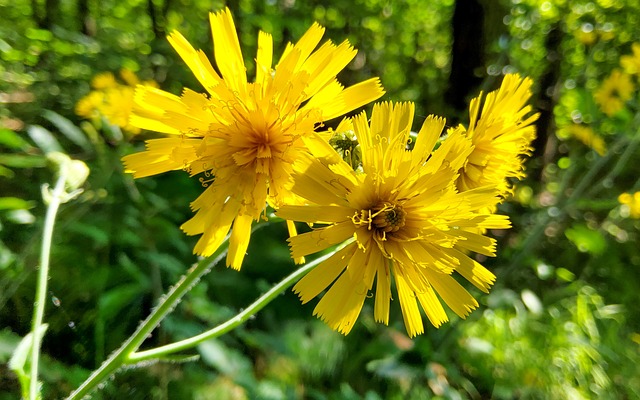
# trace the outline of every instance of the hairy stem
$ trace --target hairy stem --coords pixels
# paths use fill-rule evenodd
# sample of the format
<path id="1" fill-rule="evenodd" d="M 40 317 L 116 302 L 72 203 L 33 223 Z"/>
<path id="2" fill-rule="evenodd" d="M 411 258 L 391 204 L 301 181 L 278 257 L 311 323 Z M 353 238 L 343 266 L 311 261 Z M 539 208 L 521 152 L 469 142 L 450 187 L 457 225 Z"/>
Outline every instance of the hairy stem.
<path id="1" fill-rule="evenodd" d="M 205 332 L 190 338 L 156 348 L 130 354 L 126 362 L 131 364 L 143 361 L 154 359 L 186 349 L 192 348 L 205 341 L 219 336 L 232 330 L 245 322 L 293 284 L 300 278 L 320 263 L 332 255 L 332 252 L 311 262 L 303 266 L 285 278 L 241 312 L 225 322 Z"/>
<path id="2" fill-rule="evenodd" d="M 40 260 L 34 305 L 34 314 L 32 324 L 32 337 L 30 379 L 29 396 L 30 400 L 36 400 L 38 397 L 38 370 L 41 341 L 41 336 L 39 332 L 43 321 L 46 298 L 51 246 L 54 227 L 57 212 L 65 194 L 66 170 L 61 167 L 59 176 L 50 198 L 45 218 L 41 249 Z"/>
<path id="3" fill-rule="evenodd" d="M 214 255 L 193 266 L 161 300 L 151 313 L 139 326 L 132 336 L 125 341 L 120 348 L 113 352 L 109 358 L 96 370 L 74 391 L 69 395 L 68 400 L 82 399 L 104 381 L 115 373 L 118 368 L 127 363 L 130 354 L 136 351 L 148 336 L 175 307 L 181 299 L 199 280 L 206 273 L 225 257 L 228 247 L 228 237 L 218 249 Z"/>

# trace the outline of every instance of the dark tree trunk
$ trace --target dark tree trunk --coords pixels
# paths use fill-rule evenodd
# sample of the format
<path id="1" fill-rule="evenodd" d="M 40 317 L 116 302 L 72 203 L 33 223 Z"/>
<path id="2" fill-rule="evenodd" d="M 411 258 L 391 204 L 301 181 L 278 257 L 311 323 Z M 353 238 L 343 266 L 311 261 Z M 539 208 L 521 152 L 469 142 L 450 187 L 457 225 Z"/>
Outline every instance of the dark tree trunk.
<path id="1" fill-rule="evenodd" d="M 460 111 L 467 109 L 467 96 L 474 91 L 483 79 L 476 74 L 476 69 L 484 67 L 484 9 L 478 0 L 456 0 L 452 22 L 452 34 L 453 38 L 452 47 L 451 69 L 448 88 L 445 94 L 445 99 L 449 105 Z"/>
<path id="2" fill-rule="evenodd" d="M 55 22 L 59 22 L 58 17 L 59 17 L 58 13 L 59 9 L 59 0 L 45 0 L 45 6 L 44 15 L 42 19 L 40 24 L 41 28 L 51 30 Z"/>
<path id="3" fill-rule="evenodd" d="M 159 20 L 158 13 L 156 6 L 153 0 L 147 0 L 148 8 L 148 12 L 151 19 L 152 27 L 153 32 L 156 39 L 161 39 L 164 35 L 164 27 L 160 24 Z"/>
<path id="4" fill-rule="evenodd" d="M 81 28 L 81 32 L 88 36 L 95 36 L 96 32 L 96 28 L 94 19 L 91 15 L 89 7 L 89 0 L 78 0 L 77 7 L 77 13 Z"/>
<path id="5" fill-rule="evenodd" d="M 534 153 L 532 158 L 542 160 L 542 164 L 533 166 L 534 170 L 530 174 L 539 179 L 543 168 L 554 157 L 555 149 L 553 130 L 555 129 L 555 124 L 553 112 L 554 107 L 557 102 L 558 90 L 558 84 L 560 76 L 560 47 L 562 40 L 562 30 L 558 23 L 551 27 L 545 41 L 545 46 L 547 54 L 547 67 L 540 79 L 540 88 L 536 106 L 539 110 L 540 114 L 537 124 L 537 138 L 533 141 Z"/>

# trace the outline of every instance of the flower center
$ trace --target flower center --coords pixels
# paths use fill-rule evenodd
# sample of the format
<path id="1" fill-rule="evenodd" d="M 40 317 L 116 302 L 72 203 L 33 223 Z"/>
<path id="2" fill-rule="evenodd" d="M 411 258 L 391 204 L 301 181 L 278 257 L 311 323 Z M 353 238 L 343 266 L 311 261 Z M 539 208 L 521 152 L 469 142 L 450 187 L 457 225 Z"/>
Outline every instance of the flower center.
<path id="1" fill-rule="evenodd" d="M 380 232 L 383 238 L 388 233 L 392 233 L 397 231 L 405 225 L 406 212 L 400 205 L 391 205 L 387 203 L 384 203 L 373 208 L 372 220 L 372 224 L 375 229 Z"/>

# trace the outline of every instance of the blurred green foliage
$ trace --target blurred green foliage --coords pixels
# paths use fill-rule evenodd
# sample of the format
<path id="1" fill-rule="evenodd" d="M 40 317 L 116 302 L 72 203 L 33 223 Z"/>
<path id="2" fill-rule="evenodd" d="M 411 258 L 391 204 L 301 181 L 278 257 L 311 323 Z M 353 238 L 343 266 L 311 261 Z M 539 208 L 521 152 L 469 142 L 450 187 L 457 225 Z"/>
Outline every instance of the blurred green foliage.
<path id="1" fill-rule="evenodd" d="M 616 200 L 621 193 L 640 190 L 635 160 L 640 154 L 640 108 L 637 94 L 619 113 L 607 118 L 592 95 L 640 36 L 640 6 L 636 0 L 501 0 L 483 0 L 485 67 L 474 72 L 483 82 L 480 88 L 468 88 L 467 97 L 495 88 L 502 74 L 515 70 L 532 77 L 538 86 L 534 104 L 542 113 L 536 150 L 528 165 L 529 176 L 501 211 L 512 216 L 513 230 L 494 233 L 499 240 L 498 259 L 483 261 L 499 278 L 490 295 L 477 295 L 483 306 L 466 321 L 457 319 L 412 341 L 405 336 L 398 308 L 388 328 L 375 323 L 368 303 L 351 335 L 342 337 L 311 316 L 312 305 L 301 305 L 292 292 L 280 297 L 247 324 L 220 339 L 199 346 L 197 362 L 157 364 L 119 372 L 95 398 L 291 399 L 520 398 L 640 398 L 640 342 L 638 221 Z M 135 181 L 123 172 L 120 157 L 142 148 L 142 140 L 127 141 L 117 126 L 80 120 L 74 113 L 75 103 L 90 91 L 89 80 L 98 72 L 131 69 L 142 79 L 154 79 L 164 89 L 178 94 L 183 87 L 202 89 L 163 37 L 176 28 L 193 44 L 210 54 L 212 46 L 206 13 L 224 7 L 224 1 L 176 0 L 127 1 L 0 1 L 0 362 L 5 363 L 29 328 L 44 207 L 39 186 L 53 180 L 45 155 L 59 150 L 88 163 L 92 173 L 79 200 L 63 208 L 56 224 L 42 372 L 45 398 L 64 397 L 137 327 L 161 294 L 196 260 L 191 252 L 195 239 L 184 235 L 177 227 L 190 217 L 189 203 L 202 191 L 198 182 L 179 172 Z M 230 3 L 251 77 L 259 29 L 273 34 L 277 55 L 315 20 L 327 28 L 326 37 L 338 42 L 348 38 L 360 53 L 340 78 L 345 84 L 380 75 L 389 100 L 415 100 L 418 125 L 431 112 L 464 121 L 464 114 L 445 101 L 452 56 L 452 18 L 457 0 L 410 1 L 369 0 L 341 1 L 242 0 Z M 254 236 L 241 274 L 218 266 L 196 286 L 148 341 L 149 347 L 193 335 L 234 315 L 295 267 L 284 244 L 287 233 L 281 223 L 261 227 Z M 563 131 L 574 124 L 588 126 L 608 147 L 603 156 Z M 0 368 L 0 399 L 14 399 L 21 392 L 16 378 L 4 364 Z"/>

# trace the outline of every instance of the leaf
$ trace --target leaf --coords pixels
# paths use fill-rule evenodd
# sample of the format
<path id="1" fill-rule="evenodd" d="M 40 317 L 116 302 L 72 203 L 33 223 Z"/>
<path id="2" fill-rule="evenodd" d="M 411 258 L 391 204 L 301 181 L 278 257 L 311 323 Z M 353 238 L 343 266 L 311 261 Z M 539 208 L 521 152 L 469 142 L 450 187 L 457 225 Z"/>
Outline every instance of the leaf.
<path id="1" fill-rule="evenodd" d="M 17 375 L 21 385 L 23 398 L 27 398 L 30 385 L 29 370 L 25 368 L 27 361 L 30 357 L 32 350 L 33 332 L 29 332 L 20 342 L 16 348 L 8 364 L 9 369 L 13 371 Z M 48 327 L 48 324 L 42 324 L 39 328 L 37 333 L 41 340 L 44 335 Z"/>
<path id="2" fill-rule="evenodd" d="M 566 237 L 577 247 L 580 252 L 587 252 L 594 255 L 601 255 L 606 248 L 606 241 L 602 234 L 599 231 L 591 229 L 587 226 L 582 224 L 578 224 L 573 226 L 565 231 Z"/>
<path id="3" fill-rule="evenodd" d="M 29 143 L 25 140 L 19 135 L 13 131 L 9 129 L 1 128 L 0 131 L 0 144 L 13 149 L 24 149 L 29 147 Z"/>
<path id="4" fill-rule="evenodd" d="M 5 210 L 12 209 L 10 210 L 23 209 L 30 209 L 35 206 L 34 202 L 15 197 L 0 197 L 0 210 Z"/>
<path id="5" fill-rule="evenodd" d="M 246 379 L 252 374 L 252 365 L 248 358 L 239 351 L 228 348 L 218 340 L 212 339 L 198 345 L 198 349 L 205 363 L 214 367 L 222 373 L 231 377 L 236 381 Z"/>
<path id="6" fill-rule="evenodd" d="M 8 154 L 0 154 L 0 165 L 3 165 L 16 168 L 37 168 L 46 166 L 46 158 L 38 155 L 30 155 Z"/>
<path id="7" fill-rule="evenodd" d="M 62 147 L 52 133 L 48 130 L 38 125 L 32 125 L 28 127 L 27 131 L 29 135 L 33 141 L 44 153 L 56 152 L 64 152 Z"/>
<path id="8" fill-rule="evenodd" d="M 87 152 L 92 152 L 93 148 L 90 142 L 82 130 L 71 122 L 70 120 L 51 110 L 44 110 L 43 116 L 53 124 L 64 135 L 72 142 L 80 147 Z"/>
<path id="9" fill-rule="evenodd" d="M 137 283 L 128 284 L 119 286 L 102 294 L 99 301 L 99 310 L 100 314 L 105 321 L 112 320 L 118 313 L 121 310 L 131 303 L 143 293 L 145 292 L 145 288 Z"/>

